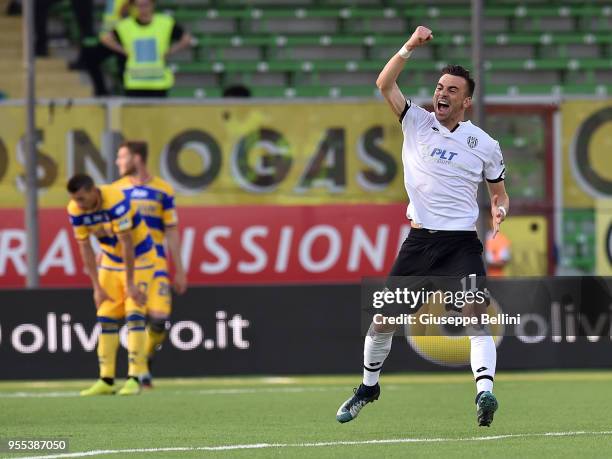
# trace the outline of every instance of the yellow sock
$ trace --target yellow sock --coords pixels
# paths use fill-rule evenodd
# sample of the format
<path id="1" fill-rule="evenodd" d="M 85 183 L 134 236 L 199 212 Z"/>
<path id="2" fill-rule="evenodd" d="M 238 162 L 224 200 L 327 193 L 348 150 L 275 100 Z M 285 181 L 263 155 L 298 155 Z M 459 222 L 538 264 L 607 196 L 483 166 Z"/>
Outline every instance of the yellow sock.
<path id="1" fill-rule="evenodd" d="M 127 324 L 128 326 L 128 376 L 137 376 L 148 373 L 148 370 L 145 349 L 146 336 L 145 335 L 145 317 L 138 314 L 132 314 L 128 316 Z"/>
<path id="2" fill-rule="evenodd" d="M 147 326 L 146 335 L 146 343 L 145 348 L 147 357 L 152 357 L 158 347 L 162 344 L 166 337 L 167 333 L 165 330 L 161 332 L 154 330 L 149 326 Z"/>
<path id="3" fill-rule="evenodd" d="M 119 337 L 116 325 L 113 331 L 113 327 L 107 328 L 103 322 L 102 332 L 99 336 L 97 350 L 100 372 L 100 378 L 114 378 L 116 369 L 116 356 L 119 345 Z"/>

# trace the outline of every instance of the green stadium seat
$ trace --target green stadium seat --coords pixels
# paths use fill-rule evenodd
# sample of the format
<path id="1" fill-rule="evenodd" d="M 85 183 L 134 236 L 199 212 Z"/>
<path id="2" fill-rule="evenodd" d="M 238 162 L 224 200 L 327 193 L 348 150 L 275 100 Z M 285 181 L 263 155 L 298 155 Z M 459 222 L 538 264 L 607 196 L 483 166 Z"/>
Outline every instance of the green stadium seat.
<path id="1" fill-rule="evenodd" d="M 594 223 L 595 217 L 594 210 L 590 209 L 565 209 L 563 213 L 563 229 L 562 244 L 563 250 L 560 256 L 560 262 L 562 266 L 578 269 L 587 272 L 593 272 L 596 263 L 595 246 L 595 230 Z"/>
<path id="2" fill-rule="evenodd" d="M 285 97 L 287 92 L 297 97 L 329 96 L 330 91 L 337 95 L 371 95 L 376 76 L 388 58 L 408 36 L 416 24 L 429 24 L 435 33 L 435 40 L 426 48 L 420 49 L 410 61 L 411 74 L 400 82 L 430 92 L 430 81 L 448 61 L 470 66 L 470 9 L 468 1 L 440 0 L 433 3 L 423 0 L 170 0 L 157 0 L 158 8 L 171 14 L 196 37 L 194 49 L 172 58 L 179 86 L 171 94 L 183 96 L 199 88 L 200 97 L 212 97 L 234 81 L 252 86 L 254 96 Z M 487 91 L 494 94 L 602 94 L 608 92 L 612 68 L 612 5 L 594 0 L 532 1 L 486 0 L 485 5 L 485 63 Z M 54 14 L 64 18 L 70 38 L 77 36 L 68 0 L 64 0 L 54 8 Z"/>

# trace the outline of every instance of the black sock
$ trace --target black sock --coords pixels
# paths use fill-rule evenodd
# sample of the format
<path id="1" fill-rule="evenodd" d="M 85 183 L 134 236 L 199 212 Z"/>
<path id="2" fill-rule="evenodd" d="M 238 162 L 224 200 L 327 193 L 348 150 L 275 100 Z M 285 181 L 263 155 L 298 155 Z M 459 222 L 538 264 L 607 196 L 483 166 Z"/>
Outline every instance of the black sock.
<path id="1" fill-rule="evenodd" d="M 106 377 L 102 377 L 104 378 L 101 378 L 104 382 L 110 385 L 113 385 L 114 383 L 114 378 Z"/>

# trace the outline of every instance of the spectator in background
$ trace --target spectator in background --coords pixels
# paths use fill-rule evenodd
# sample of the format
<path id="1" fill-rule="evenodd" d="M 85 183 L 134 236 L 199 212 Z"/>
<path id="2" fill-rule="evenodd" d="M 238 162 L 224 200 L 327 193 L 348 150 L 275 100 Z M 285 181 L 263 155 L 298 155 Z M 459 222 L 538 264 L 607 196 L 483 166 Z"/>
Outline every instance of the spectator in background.
<path id="1" fill-rule="evenodd" d="M 167 64 L 167 57 L 190 46 L 192 40 L 191 35 L 175 22 L 173 18 L 168 15 L 155 13 L 153 0 L 134 0 L 133 3 L 137 11 L 137 16 L 124 19 L 117 23 L 114 29 L 101 38 L 102 43 L 115 52 L 127 57 L 123 80 L 126 95 L 130 97 L 166 97 L 169 89 L 174 85 L 174 76 Z"/>
<path id="2" fill-rule="evenodd" d="M 51 6 L 59 0 L 36 0 L 34 10 L 35 32 L 35 53 L 37 57 L 44 57 L 48 56 L 48 12 Z M 78 25 L 81 43 L 86 37 L 93 35 L 93 0 L 71 0 L 72 10 Z M 81 60 L 81 55 L 77 60 Z"/>
<path id="3" fill-rule="evenodd" d="M 504 267 L 508 264 L 511 259 L 511 243 L 507 236 L 500 232 L 494 235 L 494 231 L 492 229 L 487 232 L 485 247 L 485 254 L 487 265 L 487 276 L 496 277 L 500 277 L 504 276 Z"/>
<path id="4" fill-rule="evenodd" d="M 131 15 L 135 15 L 135 9 L 133 8 L 131 0 L 106 0 L 100 35 L 100 42 L 93 46 L 83 48 L 83 55 L 84 63 L 92 81 L 95 96 L 105 96 L 110 94 L 107 87 L 102 70 L 102 65 L 108 60 L 112 58 L 116 59 L 117 80 L 122 80 L 126 61 L 125 54 L 117 52 L 104 45 L 101 41 L 103 37 L 114 30 L 119 21 Z"/>
<path id="5" fill-rule="evenodd" d="M 105 0 L 105 7 L 102 20 L 102 28 L 100 36 L 112 31 L 118 22 L 130 15 L 134 16 L 136 15 L 136 11 L 133 5 L 133 0 Z"/>

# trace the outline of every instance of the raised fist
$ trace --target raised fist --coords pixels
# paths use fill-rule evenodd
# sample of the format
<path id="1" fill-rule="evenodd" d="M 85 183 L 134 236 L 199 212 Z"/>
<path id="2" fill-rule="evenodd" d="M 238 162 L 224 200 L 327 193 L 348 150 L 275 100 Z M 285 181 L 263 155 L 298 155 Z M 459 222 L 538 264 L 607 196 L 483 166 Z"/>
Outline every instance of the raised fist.
<path id="1" fill-rule="evenodd" d="M 422 26 L 418 26 L 410 38 L 405 45 L 406 49 L 410 51 L 417 47 L 421 46 L 427 42 L 433 39 L 433 35 L 431 30 L 426 27 Z"/>

